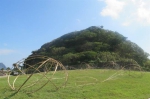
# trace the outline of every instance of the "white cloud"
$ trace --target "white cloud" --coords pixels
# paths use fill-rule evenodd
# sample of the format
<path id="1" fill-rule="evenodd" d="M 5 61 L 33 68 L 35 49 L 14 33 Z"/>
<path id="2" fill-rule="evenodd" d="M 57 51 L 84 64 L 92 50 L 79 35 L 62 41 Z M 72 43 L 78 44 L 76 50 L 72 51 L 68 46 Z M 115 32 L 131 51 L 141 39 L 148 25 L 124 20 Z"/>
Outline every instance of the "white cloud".
<path id="1" fill-rule="evenodd" d="M 117 19 L 123 23 L 120 23 L 124 26 L 128 26 L 132 24 L 145 25 L 150 25 L 150 0 L 104 0 L 103 2 L 107 3 L 106 4 L 106 5 L 103 10 L 102 8 L 101 15 L 102 16 L 109 16 L 109 17 Z M 119 17 L 121 18 L 118 18 Z"/>
<path id="2" fill-rule="evenodd" d="M 122 25 L 125 26 L 129 26 L 130 24 L 130 22 L 123 22 Z"/>
<path id="3" fill-rule="evenodd" d="M 106 5 L 105 9 L 104 7 L 100 14 L 103 16 L 109 16 L 116 19 L 117 17 L 118 19 L 119 15 L 123 9 L 125 5 L 125 2 L 116 0 L 105 0 Z"/>
<path id="4" fill-rule="evenodd" d="M 140 6 L 137 10 L 137 20 L 143 24 L 150 24 L 150 8 L 146 8 L 145 6 Z"/>
<path id="5" fill-rule="evenodd" d="M 6 49 L 0 49 L 0 55 L 6 55 L 16 52 L 14 50 Z"/>
<path id="6" fill-rule="evenodd" d="M 131 2 L 135 4 L 136 2 L 136 0 L 131 0 Z"/>

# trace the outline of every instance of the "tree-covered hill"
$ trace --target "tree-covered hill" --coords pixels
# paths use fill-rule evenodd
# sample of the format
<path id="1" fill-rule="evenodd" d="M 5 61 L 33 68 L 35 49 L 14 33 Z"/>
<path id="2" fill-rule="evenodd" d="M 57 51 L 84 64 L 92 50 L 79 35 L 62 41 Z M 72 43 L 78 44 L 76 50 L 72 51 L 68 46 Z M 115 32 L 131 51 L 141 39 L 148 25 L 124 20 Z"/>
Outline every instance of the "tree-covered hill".
<path id="1" fill-rule="evenodd" d="M 125 62 L 130 59 L 134 60 L 139 63 L 143 67 L 150 63 L 148 58 L 149 54 L 147 53 L 141 48 L 136 44 L 132 42 L 122 35 L 120 33 L 109 30 L 103 29 L 102 25 L 101 27 L 92 26 L 88 28 L 80 31 L 77 31 L 66 34 L 52 41 L 41 46 L 41 48 L 36 51 L 31 52 L 34 53 L 31 55 L 43 55 L 48 56 L 52 58 L 56 59 L 63 63 L 65 65 L 79 66 L 82 62 L 91 63 L 98 66 L 103 62 L 115 61 L 116 62 Z"/>
<path id="2" fill-rule="evenodd" d="M 6 66 L 2 63 L 0 63 L 0 69 L 6 69 Z"/>

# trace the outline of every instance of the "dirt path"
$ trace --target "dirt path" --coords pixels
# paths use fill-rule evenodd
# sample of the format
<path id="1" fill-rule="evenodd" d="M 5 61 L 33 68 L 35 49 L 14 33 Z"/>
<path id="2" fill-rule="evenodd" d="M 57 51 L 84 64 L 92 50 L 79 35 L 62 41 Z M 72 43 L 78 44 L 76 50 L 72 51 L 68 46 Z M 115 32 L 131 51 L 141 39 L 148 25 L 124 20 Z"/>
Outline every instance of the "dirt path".
<path id="1" fill-rule="evenodd" d="M 0 78 L 3 78 L 8 76 L 0 76 Z"/>

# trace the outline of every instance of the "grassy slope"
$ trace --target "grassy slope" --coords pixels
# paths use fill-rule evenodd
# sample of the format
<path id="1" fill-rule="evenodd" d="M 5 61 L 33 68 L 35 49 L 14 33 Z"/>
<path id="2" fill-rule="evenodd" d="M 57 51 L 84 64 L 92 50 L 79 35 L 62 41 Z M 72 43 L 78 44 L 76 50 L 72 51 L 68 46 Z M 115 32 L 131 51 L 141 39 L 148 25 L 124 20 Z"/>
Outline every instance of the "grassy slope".
<path id="1" fill-rule="evenodd" d="M 68 71 L 69 75 L 69 78 L 66 87 L 62 88 L 57 91 L 55 89 L 50 83 L 41 90 L 37 92 L 32 94 L 28 94 L 23 91 L 25 90 L 21 90 L 18 94 L 14 95 L 13 96 L 14 91 L 10 91 L 12 90 L 8 87 L 7 80 L 7 78 L 0 78 L 0 99 L 148 99 L 150 96 L 150 82 L 149 77 L 150 79 L 150 73 L 148 72 L 136 72 L 122 71 L 108 70 L 104 70 L 94 69 L 92 70 L 76 70 Z M 54 79 L 53 81 L 58 84 L 62 81 L 60 80 L 56 80 Z M 21 81 L 18 80 L 17 84 L 22 83 Z M 39 87 L 42 83 L 42 82 L 36 86 L 37 87 Z M 25 77 L 21 77 L 22 81 Z"/>

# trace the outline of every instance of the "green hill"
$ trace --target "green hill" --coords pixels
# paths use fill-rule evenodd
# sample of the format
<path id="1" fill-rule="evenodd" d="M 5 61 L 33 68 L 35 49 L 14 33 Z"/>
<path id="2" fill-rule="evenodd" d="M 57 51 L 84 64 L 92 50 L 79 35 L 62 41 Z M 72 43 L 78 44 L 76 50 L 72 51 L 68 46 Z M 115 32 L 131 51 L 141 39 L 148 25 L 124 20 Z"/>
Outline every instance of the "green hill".
<path id="1" fill-rule="evenodd" d="M 125 37 L 119 33 L 114 31 L 103 29 L 103 27 L 100 27 L 92 26 L 88 28 L 80 31 L 77 31 L 66 34 L 56 39 L 41 46 L 41 48 L 37 50 L 32 52 L 32 55 L 43 55 L 48 56 L 60 61 L 61 62 L 65 65 L 74 66 L 78 67 L 82 62 L 90 63 L 95 64 L 92 66 L 96 66 L 101 67 L 101 63 L 105 63 L 110 61 L 114 61 L 120 63 L 126 63 L 131 59 L 135 61 L 139 64 L 145 68 L 149 68 L 149 65 L 144 65 L 150 63 L 148 58 L 149 54 L 145 52 L 144 51 L 143 49 L 136 44 L 127 39 L 127 37 Z"/>
<path id="2" fill-rule="evenodd" d="M 0 63 L 0 69 L 6 69 L 6 66 L 2 63 Z"/>

